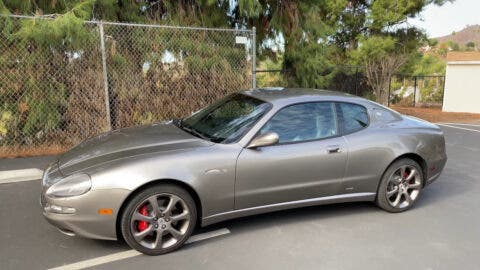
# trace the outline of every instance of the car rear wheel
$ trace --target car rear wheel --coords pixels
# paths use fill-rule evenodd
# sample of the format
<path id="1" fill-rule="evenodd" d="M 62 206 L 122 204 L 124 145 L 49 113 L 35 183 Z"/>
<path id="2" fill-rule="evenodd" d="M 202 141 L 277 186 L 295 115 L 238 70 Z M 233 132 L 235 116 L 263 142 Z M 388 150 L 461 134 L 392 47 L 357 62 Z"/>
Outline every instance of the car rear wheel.
<path id="1" fill-rule="evenodd" d="M 376 202 L 378 206 L 387 211 L 392 212 L 401 212 L 410 209 L 419 198 L 423 185 L 423 173 L 421 168 L 418 163 L 410 159 L 406 158 L 397 161 L 390 165 L 383 176 L 378 190 Z"/>
<path id="2" fill-rule="evenodd" d="M 142 191 L 130 200 L 123 213 L 121 221 L 121 228 L 123 236 L 128 245 L 138 251 L 148 255 L 160 255 L 177 249 L 188 239 L 196 225 L 196 209 L 194 201 L 188 192 L 178 186 L 167 184 L 162 184 L 150 187 Z"/>

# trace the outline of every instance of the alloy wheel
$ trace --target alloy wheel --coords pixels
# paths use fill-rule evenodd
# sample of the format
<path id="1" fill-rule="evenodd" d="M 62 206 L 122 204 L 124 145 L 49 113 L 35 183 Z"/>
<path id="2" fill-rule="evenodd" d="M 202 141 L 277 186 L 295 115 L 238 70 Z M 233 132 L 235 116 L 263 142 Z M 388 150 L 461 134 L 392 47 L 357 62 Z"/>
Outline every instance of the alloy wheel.
<path id="1" fill-rule="evenodd" d="M 132 215 L 130 223 L 130 228 L 134 240 L 145 248 L 154 249 L 165 249 L 171 247 L 184 238 L 188 230 L 190 223 L 190 212 L 187 205 L 183 199 L 175 195 L 166 193 L 152 195 L 137 205 Z"/>
<path id="2" fill-rule="evenodd" d="M 408 165 L 403 165 L 394 172 L 390 177 L 387 185 L 386 194 L 387 200 L 390 205 L 395 208 L 402 209 L 410 206 L 417 199 L 421 189 L 422 185 L 422 181 L 420 173 L 414 166 Z"/>

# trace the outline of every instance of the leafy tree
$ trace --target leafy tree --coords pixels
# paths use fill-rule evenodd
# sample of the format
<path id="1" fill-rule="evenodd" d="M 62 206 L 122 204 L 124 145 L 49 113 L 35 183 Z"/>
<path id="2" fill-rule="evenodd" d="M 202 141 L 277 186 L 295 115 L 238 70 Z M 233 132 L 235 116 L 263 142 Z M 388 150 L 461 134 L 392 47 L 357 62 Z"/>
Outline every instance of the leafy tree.
<path id="1" fill-rule="evenodd" d="M 439 43 L 437 39 L 431 38 L 432 39 L 428 39 L 428 45 L 433 47 L 438 45 L 438 43 Z"/>
<path id="2" fill-rule="evenodd" d="M 258 37 L 260 41 L 276 40 L 279 35 L 284 42 L 284 51 L 283 66 L 287 71 L 288 84 L 306 86 L 325 85 L 320 75 L 331 69 L 330 65 L 333 61 L 335 49 L 326 38 L 335 33 L 337 17 L 345 5 L 344 1 L 319 0 L 309 1 L 305 0 L 299 1 L 288 0 L 284 1 L 260 0 L 239 0 L 235 5 L 232 12 L 232 21 L 233 25 L 255 26 L 258 31 Z M 269 56 L 269 49 L 263 41 L 258 43 L 262 45 L 259 50 Z"/>
<path id="3" fill-rule="evenodd" d="M 68 147 L 107 128 L 99 46 L 98 28 L 90 24 L 84 24 L 84 20 L 103 20 L 174 24 L 178 21 L 188 25 L 221 26 L 230 25 L 224 7 L 208 8 L 217 5 L 211 1 L 160 1 L 164 6 L 160 7 L 152 1 L 92 0 L 80 1 L 28 1 L 0 0 L 0 9 L 3 15 L 8 13 L 43 16 L 50 20 L 0 17 L 0 74 L 7 74 L 0 83 L 0 147 L 21 144 L 32 146 L 59 144 Z M 112 123 L 115 128 L 183 116 L 186 110 L 195 111 L 213 99 L 250 84 L 250 78 L 244 75 L 252 68 L 245 62 L 245 47 L 241 45 L 233 46 L 226 42 L 225 33 L 213 31 L 185 31 L 179 30 L 161 31 L 157 28 L 123 27 L 105 25 L 108 80 L 113 111 Z M 162 56 L 165 51 L 172 53 L 176 59 L 182 59 L 181 63 L 167 65 L 162 62 Z M 143 64 L 148 63 L 151 68 L 144 71 L 138 67 Z M 172 84 L 182 91 L 172 91 Z"/>
<path id="4" fill-rule="evenodd" d="M 398 44 L 393 37 L 374 36 L 360 40 L 361 44 L 359 48 L 351 53 L 352 58 L 364 65 L 365 69 L 366 78 L 370 86 L 372 87 L 377 101 L 383 104 L 387 104 L 387 95 L 388 85 L 392 76 L 399 70 L 401 66 L 407 62 L 408 54 L 398 49 Z"/>
<path id="5" fill-rule="evenodd" d="M 396 58 L 400 55 L 410 56 L 426 38 L 422 32 L 414 27 L 409 26 L 405 27 L 408 18 L 416 16 L 427 5 L 432 4 L 443 5 L 448 0 L 428 0 L 424 1 L 412 0 L 351 0 L 295 1 L 239 0 L 234 16 L 240 24 L 257 26 L 261 40 L 272 39 L 281 34 L 285 40 L 285 52 L 283 68 L 290 71 L 289 84 L 310 87 L 325 87 L 339 70 L 337 66 L 344 65 L 359 64 L 366 66 L 366 62 L 358 63 L 359 59 L 368 59 L 359 57 L 351 59 L 352 51 L 358 50 L 362 46 L 360 40 L 366 41 L 371 37 L 392 37 L 402 46 L 395 46 L 395 50 L 389 52 L 387 56 Z"/>
<path id="6" fill-rule="evenodd" d="M 445 74 L 446 66 L 446 61 L 441 58 L 435 55 L 431 54 L 424 54 L 426 55 L 421 55 L 421 57 L 415 65 L 415 67 L 412 75 L 418 76 L 427 75 L 443 75 Z"/>
<path id="7" fill-rule="evenodd" d="M 476 45 L 473 41 L 469 41 L 471 42 L 466 43 L 466 49 L 467 51 L 471 51 L 475 50 L 476 46 Z"/>
<path id="8" fill-rule="evenodd" d="M 449 45 L 446 43 L 443 43 L 439 44 L 437 49 L 437 53 L 443 57 L 446 57 L 448 52 L 450 49 Z"/>
<path id="9" fill-rule="evenodd" d="M 449 47 L 452 51 L 460 51 L 460 47 L 459 44 L 451 40 L 450 39 L 447 43 Z"/>
<path id="10" fill-rule="evenodd" d="M 257 72 L 257 85 L 260 87 L 266 87 L 284 85 L 285 83 L 283 79 L 284 75 L 282 69 L 282 56 L 280 56 L 276 59 L 267 58 L 260 62 L 258 66 L 258 69 L 266 71 L 272 71 L 270 72 Z"/>
<path id="11" fill-rule="evenodd" d="M 86 0 L 61 1 L 51 0 L 0 0 L 0 9 L 19 14 L 71 14 L 58 19 L 57 24 L 60 33 L 68 28 L 59 26 L 63 23 L 74 23 L 76 19 L 99 19 L 117 21 L 161 23 L 180 25 L 193 25 L 213 27 L 257 27 L 260 55 L 273 55 L 268 44 L 281 37 L 284 44 L 282 67 L 288 71 L 288 84 L 309 87 L 326 87 L 339 70 L 338 66 L 356 64 L 367 65 L 366 57 L 350 57 L 369 50 L 359 48 L 370 38 L 386 38 L 391 37 L 402 46 L 395 46 L 393 51 L 389 49 L 386 57 L 412 54 L 426 38 L 422 32 L 414 27 L 406 26 L 407 19 L 416 16 L 429 4 L 441 5 L 451 0 L 286 0 L 279 1 L 269 0 L 182 0 L 178 1 L 168 0 L 161 1 L 153 0 Z M 30 24 L 22 36 L 33 36 L 35 31 Z M 359 64 L 358 59 L 365 59 Z"/>

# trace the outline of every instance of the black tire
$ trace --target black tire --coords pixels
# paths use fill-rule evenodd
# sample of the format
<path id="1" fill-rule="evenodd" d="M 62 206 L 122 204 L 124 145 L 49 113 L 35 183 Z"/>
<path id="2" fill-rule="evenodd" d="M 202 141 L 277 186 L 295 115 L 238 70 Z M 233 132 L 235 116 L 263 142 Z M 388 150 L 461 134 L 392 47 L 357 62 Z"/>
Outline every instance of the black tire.
<path id="1" fill-rule="evenodd" d="M 196 225 L 197 217 L 197 212 L 195 203 L 190 194 L 185 190 L 178 186 L 170 184 L 160 184 L 146 188 L 138 193 L 129 201 L 122 214 L 120 227 L 123 237 L 128 245 L 132 248 L 144 254 L 153 256 L 167 253 L 175 250 L 182 246 L 192 233 Z M 188 212 L 185 216 L 189 216 L 188 225 L 186 225 L 186 229 L 178 239 L 174 238 L 172 233 L 171 238 L 177 242 L 167 247 L 155 247 L 149 248 L 138 242 L 135 238 L 133 234 L 136 227 L 132 224 L 137 224 L 137 219 L 133 218 L 133 214 L 143 205 L 148 204 L 148 199 L 154 196 L 159 196 L 156 200 L 159 205 L 160 205 L 162 201 L 161 196 L 172 196 L 182 200 L 175 204 L 173 207 L 179 203 L 184 206 L 188 207 Z M 173 221 L 173 215 L 171 215 L 172 218 L 168 224 L 164 221 L 168 220 L 168 215 L 162 214 L 162 218 L 156 216 L 157 220 L 147 223 L 152 230 L 159 230 L 159 224 L 167 224 L 167 226 L 173 227 L 178 222 L 185 222 L 183 221 Z M 150 237 L 155 238 L 159 231 L 153 231 L 146 237 Z M 168 232 L 166 236 L 162 232 L 160 238 L 168 236 Z M 156 210 L 152 210 L 151 216 L 155 216 L 154 211 Z M 164 230 L 167 232 L 168 228 Z"/>
<path id="2" fill-rule="evenodd" d="M 415 161 L 408 158 L 404 158 L 396 161 L 389 166 L 383 175 L 377 191 L 376 204 L 384 210 L 392 213 L 396 213 L 405 211 L 413 207 L 413 206 L 420 196 L 424 182 L 424 177 L 422 167 Z M 415 189 L 407 188 L 411 195 L 409 195 L 410 200 L 407 199 L 407 193 L 402 194 L 400 198 L 405 200 L 402 205 L 400 202 L 396 208 L 391 204 L 395 204 L 396 200 L 392 201 L 393 196 L 398 196 L 398 193 L 394 193 L 395 190 L 402 191 L 407 186 L 415 186 Z M 399 173 L 402 168 L 404 168 L 404 174 L 410 172 L 414 169 L 419 175 L 414 175 L 416 184 L 411 184 L 405 179 L 399 179 Z M 392 183 L 404 181 L 402 186 L 400 187 Z M 387 194 L 391 194 L 394 194 L 389 198 Z M 412 200 L 413 195 L 415 191 L 415 198 Z M 403 205 L 403 207 L 399 206 Z"/>

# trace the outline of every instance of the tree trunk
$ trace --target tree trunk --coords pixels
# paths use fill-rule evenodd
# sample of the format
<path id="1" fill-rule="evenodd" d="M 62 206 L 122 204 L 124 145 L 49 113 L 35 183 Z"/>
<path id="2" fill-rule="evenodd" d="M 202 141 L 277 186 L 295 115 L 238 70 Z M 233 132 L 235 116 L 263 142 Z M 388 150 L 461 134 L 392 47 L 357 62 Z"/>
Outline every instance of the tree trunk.
<path id="1" fill-rule="evenodd" d="M 387 105 L 388 101 L 388 91 L 390 79 L 407 60 L 407 56 L 403 54 L 394 54 L 389 56 L 376 59 L 371 59 L 367 60 L 365 65 L 367 82 L 372 88 L 377 99 L 377 101 L 383 105 Z"/>

